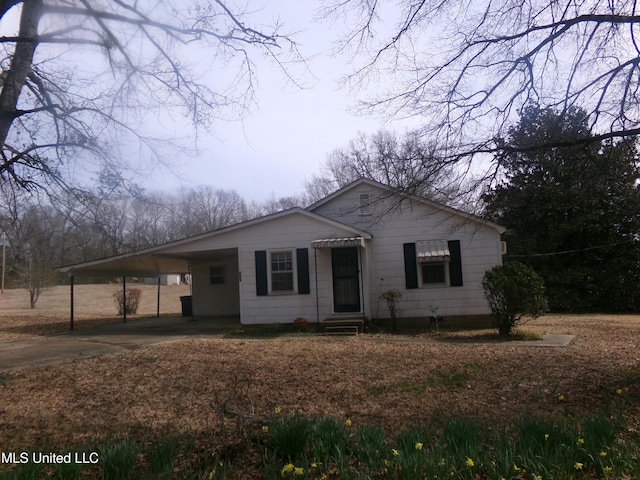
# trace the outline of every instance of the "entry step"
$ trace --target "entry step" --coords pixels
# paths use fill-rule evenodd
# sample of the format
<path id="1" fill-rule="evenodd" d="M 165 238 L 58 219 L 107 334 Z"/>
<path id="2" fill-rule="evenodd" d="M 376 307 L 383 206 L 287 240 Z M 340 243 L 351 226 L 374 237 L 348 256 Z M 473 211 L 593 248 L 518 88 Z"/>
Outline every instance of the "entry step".
<path id="1" fill-rule="evenodd" d="M 330 320 L 326 320 L 323 324 L 325 335 L 356 335 L 363 331 L 364 321 L 363 319 L 334 319 Z"/>

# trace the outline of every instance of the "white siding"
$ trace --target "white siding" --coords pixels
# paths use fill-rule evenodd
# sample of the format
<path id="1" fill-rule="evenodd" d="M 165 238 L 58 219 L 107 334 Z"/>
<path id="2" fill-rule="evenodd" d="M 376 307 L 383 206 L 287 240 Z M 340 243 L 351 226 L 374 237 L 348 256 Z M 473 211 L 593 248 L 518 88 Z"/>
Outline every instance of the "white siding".
<path id="1" fill-rule="evenodd" d="M 368 184 L 361 184 L 317 207 L 314 212 L 369 232 L 374 236 L 366 253 L 368 262 L 368 312 L 372 317 L 387 318 L 389 314 L 385 303 L 379 300 L 380 293 L 392 289 L 401 290 L 402 296 L 399 302 L 400 316 L 405 317 L 422 317 L 431 315 L 430 305 L 437 306 L 439 316 L 489 314 L 489 309 L 481 288 L 481 280 L 486 270 L 502 262 L 499 232 L 494 228 L 443 209 L 439 210 L 422 202 L 406 200 L 399 204 L 397 198 L 391 198 L 387 191 Z M 403 244 L 416 242 L 422 240 L 459 240 L 461 247 L 463 287 L 427 286 L 416 289 L 407 289 L 405 284 Z M 373 214 L 360 216 L 359 208 L 361 194 L 368 194 L 373 203 Z"/>
<path id="2" fill-rule="evenodd" d="M 240 314 L 242 324 L 260 324 L 291 323 L 298 317 L 304 317 L 311 323 L 316 321 L 316 280 L 314 261 L 315 252 L 310 243 L 315 239 L 349 237 L 354 235 L 353 231 L 346 230 L 301 213 L 294 213 L 206 238 L 199 239 L 168 249 L 162 250 L 164 254 L 185 252 L 205 252 L 237 247 L 238 258 Z M 307 247 L 309 255 L 310 294 L 276 294 L 264 296 L 256 296 L 256 285 L 255 251 L 292 250 Z M 318 277 L 319 319 L 323 320 L 332 314 L 332 295 L 331 258 L 329 249 L 319 249 L 317 253 Z M 209 273 L 209 264 L 205 263 L 200 267 L 194 266 L 193 273 L 194 315 L 218 315 L 215 298 L 211 294 L 208 283 Z M 294 270 L 294 278 L 297 286 L 297 276 Z"/>
<path id="3" fill-rule="evenodd" d="M 240 316 L 239 278 L 238 261 L 237 256 L 231 256 L 222 259 L 202 260 L 192 265 L 192 270 L 195 280 L 192 287 L 193 295 L 193 315 L 220 316 Z M 210 267 L 224 267 L 224 284 L 211 284 L 210 279 Z"/>

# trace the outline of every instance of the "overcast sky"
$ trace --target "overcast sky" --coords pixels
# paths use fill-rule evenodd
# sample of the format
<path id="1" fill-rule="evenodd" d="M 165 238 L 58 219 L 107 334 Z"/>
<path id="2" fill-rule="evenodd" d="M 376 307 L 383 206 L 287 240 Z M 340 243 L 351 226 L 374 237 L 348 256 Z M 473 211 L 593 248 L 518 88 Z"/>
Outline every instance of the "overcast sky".
<path id="1" fill-rule="evenodd" d="M 258 62 L 258 79 L 260 83 L 256 95 L 259 109 L 242 122 L 217 123 L 214 135 L 201 135 L 198 144 L 200 155 L 182 159 L 183 165 L 179 168 L 185 178 L 179 178 L 168 171 L 159 171 L 144 184 L 151 189 L 172 190 L 206 183 L 217 188 L 234 189 L 246 199 L 262 201 L 272 196 L 279 197 L 302 193 L 304 181 L 319 172 L 320 166 L 329 152 L 348 143 L 360 131 L 372 133 L 382 128 L 403 131 L 409 123 L 352 115 L 349 110 L 356 100 L 347 89 L 339 89 L 338 81 L 342 74 L 349 71 L 350 65 L 346 65 L 346 58 L 331 54 L 333 43 L 344 26 L 327 22 L 313 22 L 314 10 L 320 2 L 293 0 L 279 0 L 258 13 L 268 22 L 278 14 L 284 24 L 283 31 L 297 31 L 295 38 L 304 57 L 308 59 L 309 72 L 298 76 L 305 88 L 301 89 L 286 81 L 285 77 L 270 64 Z"/>

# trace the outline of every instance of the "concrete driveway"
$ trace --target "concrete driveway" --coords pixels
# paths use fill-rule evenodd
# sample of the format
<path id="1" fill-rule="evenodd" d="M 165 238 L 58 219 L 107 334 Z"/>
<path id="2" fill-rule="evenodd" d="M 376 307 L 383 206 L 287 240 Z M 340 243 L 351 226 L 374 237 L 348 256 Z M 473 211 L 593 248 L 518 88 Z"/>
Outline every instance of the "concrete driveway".
<path id="1" fill-rule="evenodd" d="M 113 354 L 157 344 L 180 340 L 190 337 L 204 337 L 221 336 L 240 326 L 238 319 L 212 319 L 194 320 L 182 317 L 164 317 L 139 320 L 121 324 L 115 324 L 29 339 L 0 342 L 0 371 L 56 363 L 108 354 Z"/>

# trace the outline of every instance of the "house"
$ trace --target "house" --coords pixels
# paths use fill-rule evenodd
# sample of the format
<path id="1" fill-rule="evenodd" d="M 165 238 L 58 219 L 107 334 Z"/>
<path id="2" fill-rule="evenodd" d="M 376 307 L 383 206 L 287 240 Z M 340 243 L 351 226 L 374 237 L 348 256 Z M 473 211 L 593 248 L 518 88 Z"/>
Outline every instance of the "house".
<path id="1" fill-rule="evenodd" d="M 159 280 L 160 285 L 168 286 L 172 285 L 176 285 L 189 284 L 188 274 L 172 273 L 170 274 L 162 274 L 155 278 L 150 278 L 148 277 L 144 279 L 144 284 L 157 284 Z"/>
<path id="2" fill-rule="evenodd" d="M 144 276 L 149 274 L 188 273 L 192 274 L 192 307 L 194 316 L 234 316 L 243 324 L 265 324 L 290 323 L 300 316 L 314 322 L 345 318 L 389 318 L 389 311 L 379 295 L 390 290 L 399 290 L 402 295 L 398 304 L 400 315 L 404 318 L 430 317 L 435 309 L 443 317 L 489 314 L 489 309 L 482 290 L 481 281 L 485 271 L 502 262 L 500 235 L 505 229 L 491 222 L 428 200 L 402 194 L 389 187 L 367 179 L 359 179 L 305 209 L 294 208 L 167 244 L 111 258 L 60 268 L 70 275 Z"/>

